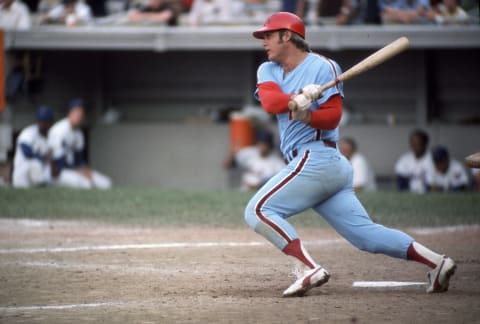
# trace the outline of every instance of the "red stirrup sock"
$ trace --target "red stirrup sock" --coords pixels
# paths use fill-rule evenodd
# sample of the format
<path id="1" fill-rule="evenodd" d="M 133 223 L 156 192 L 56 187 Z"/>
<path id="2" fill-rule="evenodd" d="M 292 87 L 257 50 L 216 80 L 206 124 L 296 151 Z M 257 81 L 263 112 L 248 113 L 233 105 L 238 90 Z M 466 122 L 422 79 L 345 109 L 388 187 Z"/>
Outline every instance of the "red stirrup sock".
<path id="1" fill-rule="evenodd" d="M 442 256 L 432 251 L 426 247 L 414 241 L 409 247 L 407 251 L 407 259 L 419 262 L 425 264 L 431 268 L 435 268 L 442 260 Z"/>
<path id="2" fill-rule="evenodd" d="M 301 239 L 296 239 L 287 244 L 287 245 L 282 251 L 286 254 L 290 256 L 294 257 L 311 269 L 315 268 L 317 265 L 309 254 L 303 246 L 303 245 L 300 240 Z"/>

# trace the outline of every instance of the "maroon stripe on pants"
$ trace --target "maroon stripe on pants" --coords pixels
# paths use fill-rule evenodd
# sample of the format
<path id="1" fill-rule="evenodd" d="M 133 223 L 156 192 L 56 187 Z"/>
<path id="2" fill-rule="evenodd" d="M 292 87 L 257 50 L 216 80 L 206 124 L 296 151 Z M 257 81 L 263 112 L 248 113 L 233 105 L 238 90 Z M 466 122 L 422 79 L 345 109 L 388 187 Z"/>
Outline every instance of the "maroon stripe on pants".
<path id="1" fill-rule="evenodd" d="M 285 231 L 273 222 L 266 216 L 262 213 L 262 209 L 266 201 L 270 198 L 277 192 L 282 189 L 285 185 L 297 176 L 302 170 L 310 154 L 310 150 L 306 150 L 302 159 L 293 172 L 292 172 L 278 184 L 275 186 L 260 199 L 256 206 L 255 211 L 256 214 L 260 220 L 269 226 L 282 236 L 289 244 L 292 240 Z"/>

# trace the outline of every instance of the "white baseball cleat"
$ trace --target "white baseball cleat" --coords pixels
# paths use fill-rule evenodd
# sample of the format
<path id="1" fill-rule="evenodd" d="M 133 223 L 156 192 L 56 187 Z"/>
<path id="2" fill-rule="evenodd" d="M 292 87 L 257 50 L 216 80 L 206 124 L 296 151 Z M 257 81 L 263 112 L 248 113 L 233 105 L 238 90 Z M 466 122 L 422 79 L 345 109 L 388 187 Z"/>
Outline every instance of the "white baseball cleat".
<path id="1" fill-rule="evenodd" d="M 313 269 L 311 269 L 304 271 L 303 275 L 299 276 L 293 284 L 286 289 L 283 293 L 283 297 L 301 297 L 309 290 L 315 287 L 318 287 L 324 284 L 329 280 L 330 274 L 326 270 L 319 266 L 318 266 Z"/>
<path id="2" fill-rule="evenodd" d="M 450 257 L 443 256 L 442 261 L 437 267 L 432 270 L 428 272 L 427 277 L 428 280 L 427 293 L 433 293 L 444 292 L 448 290 L 449 285 L 449 281 L 451 277 L 455 272 L 456 268 L 455 262 Z"/>

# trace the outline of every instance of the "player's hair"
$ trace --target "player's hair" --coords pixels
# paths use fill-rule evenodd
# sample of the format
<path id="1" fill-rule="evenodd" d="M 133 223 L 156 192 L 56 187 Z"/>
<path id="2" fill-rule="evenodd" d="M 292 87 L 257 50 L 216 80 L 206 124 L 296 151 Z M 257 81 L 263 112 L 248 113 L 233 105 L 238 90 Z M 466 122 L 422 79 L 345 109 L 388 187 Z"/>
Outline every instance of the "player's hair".
<path id="1" fill-rule="evenodd" d="M 411 138 L 415 136 L 418 136 L 424 144 L 427 147 L 429 143 L 429 135 L 424 131 L 420 129 L 416 129 L 411 132 L 410 137 Z"/>
<path id="2" fill-rule="evenodd" d="M 311 52 L 310 47 L 308 43 L 298 34 L 292 31 L 290 31 L 292 35 L 291 39 L 290 40 L 297 48 L 305 52 Z M 289 30 L 285 29 L 284 29 L 279 31 L 279 37 L 281 43 L 284 34 Z"/>
<path id="3" fill-rule="evenodd" d="M 343 141 L 351 145 L 352 151 L 352 152 L 356 152 L 358 147 L 356 141 L 351 137 L 344 137 L 346 138 L 342 138 L 342 142 Z"/>

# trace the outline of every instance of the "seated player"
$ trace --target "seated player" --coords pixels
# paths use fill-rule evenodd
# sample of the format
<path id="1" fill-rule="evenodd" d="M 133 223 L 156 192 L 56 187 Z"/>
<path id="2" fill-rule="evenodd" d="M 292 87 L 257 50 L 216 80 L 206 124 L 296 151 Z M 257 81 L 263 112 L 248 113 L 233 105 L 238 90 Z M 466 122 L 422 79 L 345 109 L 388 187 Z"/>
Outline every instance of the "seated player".
<path id="1" fill-rule="evenodd" d="M 52 169 L 52 173 L 54 177 L 54 184 L 60 186 L 88 189 L 92 188 L 109 189 L 112 185 L 110 178 L 91 168 L 86 162 L 84 158 L 85 141 L 84 136 L 80 128 L 84 121 L 85 114 L 83 101 L 79 99 L 75 99 L 70 102 L 67 117 L 55 123 L 48 133 L 48 143 L 52 153 L 53 162 Z"/>
<path id="2" fill-rule="evenodd" d="M 434 192 L 464 191 L 468 188 L 469 180 L 468 176 L 464 168 L 460 162 L 454 159 L 451 159 L 448 150 L 442 146 L 437 146 L 432 151 L 432 158 L 435 166 L 428 168 L 426 176 L 427 191 Z"/>
<path id="3" fill-rule="evenodd" d="M 242 190 L 258 189 L 270 179 L 274 175 L 285 167 L 285 163 L 280 157 L 274 149 L 273 136 L 270 132 L 264 131 L 258 131 L 256 138 L 257 142 L 255 146 L 245 147 L 230 156 L 225 163 L 226 167 L 238 166 L 242 171 Z"/>
<path id="4" fill-rule="evenodd" d="M 428 149 L 429 137 L 427 133 L 421 130 L 414 130 L 409 137 L 409 141 L 410 151 L 402 155 L 395 164 L 395 172 L 397 179 L 397 186 L 400 191 L 408 190 L 412 192 L 421 193 L 425 192 L 425 180 L 426 170 L 432 166 L 431 155 Z"/>
<path id="5" fill-rule="evenodd" d="M 36 110 L 36 119 L 37 123 L 29 126 L 22 130 L 17 139 L 16 150 L 14 162 L 12 181 L 13 186 L 17 188 L 26 188 L 42 186 L 49 184 L 51 179 L 50 175 L 49 156 L 49 150 L 47 140 L 47 135 L 53 121 L 53 113 L 50 107 L 42 106 Z"/>
<path id="6" fill-rule="evenodd" d="M 376 189 L 375 175 L 368 161 L 363 154 L 359 153 L 357 149 L 357 145 L 354 139 L 350 138 L 344 138 L 339 141 L 339 148 L 342 154 L 349 160 L 352 165 L 353 171 L 353 187 L 356 192 L 365 191 L 375 191 Z"/>

